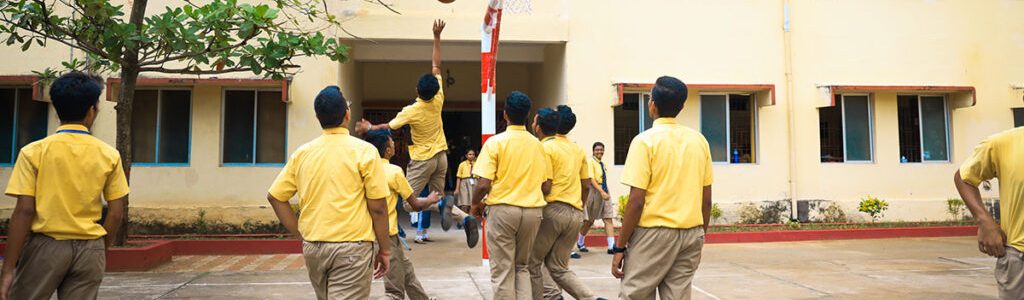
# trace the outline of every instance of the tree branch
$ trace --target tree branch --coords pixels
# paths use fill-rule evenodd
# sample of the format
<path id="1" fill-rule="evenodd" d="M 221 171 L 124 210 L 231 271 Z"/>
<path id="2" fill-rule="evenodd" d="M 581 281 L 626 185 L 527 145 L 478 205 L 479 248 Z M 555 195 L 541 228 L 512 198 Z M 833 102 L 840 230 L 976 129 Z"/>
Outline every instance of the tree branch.
<path id="1" fill-rule="evenodd" d="M 197 70 L 193 68 L 171 69 L 160 67 L 144 67 L 140 68 L 140 72 L 156 72 L 170 74 L 208 75 L 223 74 L 237 72 L 252 72 L 252 67 L 243 67 L 227 68 L 220 70 L 205 70 L 201 69 Z M 299 65 L 290 64 L 288 65 L 282 65 L 281 68 L 285 69 L 298 68 Z"/>

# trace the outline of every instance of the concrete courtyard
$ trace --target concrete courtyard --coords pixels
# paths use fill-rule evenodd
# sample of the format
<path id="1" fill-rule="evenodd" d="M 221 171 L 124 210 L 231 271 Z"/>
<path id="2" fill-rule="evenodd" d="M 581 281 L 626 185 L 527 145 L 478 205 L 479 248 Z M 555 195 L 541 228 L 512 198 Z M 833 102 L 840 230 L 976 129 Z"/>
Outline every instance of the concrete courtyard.
<path id="1" fill-rule="evenodd" d="M 695 280 L 693 299 L 996 299 L 997 293 L 993 273 L 994 259 L 978 254 L 974 237 L 958 237 L 778 243 L 714 244 L 705 246 L 703 259 Z M 100 293 L 100 299 L 313 299 L 314 295 L 309 285 L 300 255 L 266 255 L 262 256 L 181 256 L 152 272 L 140 273 L 108 273 Z M 412 244 L 411 256 L 419 278 L 428 293 L 441 299 L 490 299 L 491 287 L 487 270 L 481 267 L 480 249 L 466 249 L 462 231 L 441 232 L 436 229 L 431 236 L 437 241 L 426 245 Z M 572 262 L 572 268 L 600 297 L 617 298 L 618 281 L 610 276 L 610 257 L 600 247 Z M 383 282 L 374 281 L 372 299 L 383 299 Z"/>

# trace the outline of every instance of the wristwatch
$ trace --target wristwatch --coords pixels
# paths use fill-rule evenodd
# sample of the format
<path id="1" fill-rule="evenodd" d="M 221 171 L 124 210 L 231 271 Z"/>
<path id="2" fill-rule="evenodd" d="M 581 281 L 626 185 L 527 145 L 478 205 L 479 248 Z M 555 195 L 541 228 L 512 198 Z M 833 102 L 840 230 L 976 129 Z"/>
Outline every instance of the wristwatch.
<path id="1" fill-rule="evenodd" d="M 612 248 L 612 252 L 615 253 L 624 253 L 627 251 L 627 247 L 621 247 L 621 248 L 617 246 L 613 246 Z"/>

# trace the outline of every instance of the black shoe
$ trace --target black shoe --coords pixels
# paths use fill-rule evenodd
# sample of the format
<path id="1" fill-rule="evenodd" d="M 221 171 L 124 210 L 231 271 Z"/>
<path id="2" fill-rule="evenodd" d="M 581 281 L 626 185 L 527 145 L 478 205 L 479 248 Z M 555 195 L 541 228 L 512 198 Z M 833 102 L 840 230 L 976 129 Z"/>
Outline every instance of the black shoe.
<path id="1" fill-rule="evenodd" d="M 579 252 L 583 252 L 585 253 L 589 252 L 589 249 L 584 245 L 580 244 L 576 245 L 578 246 Z"/>
<path id="2" fill-rule="evenodd" d="M 615 254 L 613 250 L 609 248 L 607 251 L 607 254 L 612 255 L 614 255 Z"/>
<path id="3" fill-rule="evenodd" d="M 467 246 L 470 248 L 474 248 L 477 244 L 479 240 L 479 226 L 475 217 L 469 216 L 464 219 L 464 224 L 463 224 L 466 235 L 467 241 Z"/>
<path id="4" fill-rule="evenodd" d="M 447 205 L 447 202 L 450 202 L 446 196 L 438 204 L 438 209 L 441 219 L 441 226 L 444 232 L 449 231 L 452 226 L 451 211 Z"/>
<path id="5" fill-rule="evenodd" d="M 598 297 L 594 299 L 598 300 L 608 300 L 608 299 L 601 297 Z"/>
<path id="6" fill-rule="evenodd" d="M 581 259 L 581 255 L 580 254 L 576 252 L 572 252 L 570 255 L 570 258 L 575 259 Z"/>

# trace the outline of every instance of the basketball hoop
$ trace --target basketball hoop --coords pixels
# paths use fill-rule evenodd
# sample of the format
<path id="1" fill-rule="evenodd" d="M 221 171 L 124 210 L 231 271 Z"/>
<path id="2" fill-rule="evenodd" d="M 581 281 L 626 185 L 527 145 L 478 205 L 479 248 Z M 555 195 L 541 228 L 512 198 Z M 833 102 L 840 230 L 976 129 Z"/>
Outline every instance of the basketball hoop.
<path id="1" fill-rule="evenodd" d="M 503 0 L 502 7 L 503 11 L 512 14 L 532 14 L 532 5 L 531 0 Z"/>

